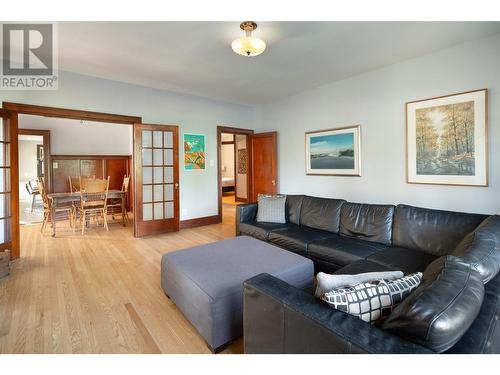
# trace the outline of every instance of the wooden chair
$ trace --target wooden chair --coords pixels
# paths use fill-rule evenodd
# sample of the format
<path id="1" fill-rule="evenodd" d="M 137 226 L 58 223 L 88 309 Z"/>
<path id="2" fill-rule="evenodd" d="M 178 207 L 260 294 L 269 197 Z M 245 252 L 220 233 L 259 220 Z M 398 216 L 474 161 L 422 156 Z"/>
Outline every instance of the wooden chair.
<path id="1" fill-rule="evenodd" d="M 37 185 L 37 181 L 36 180 L 34 181 L 30 180 L 25 185 L 28 192 L 32 197 L 31 212 L 35 211 L 34 210 L 34 207 L 37 195 L 40 195 L 40 192 Z"/>
<path id="2" fill-rule="evenodd" d="M 109 175 L 107 179 L 84 179 L 80 178 L 80 193 L 81 197 L 80 214 L 80 219 L 82 227 L 82 236 L 84 233 L 87 222 L 87 219 L 95 218 L 97 226 L 99 223 L 99 218 L 103 217 L 103 224 L 108 232 L 107 213 L 107 198 L 110 178 Z"/>
<path id="3" fill-rule="evenodd" d="M 69 182 L 69 190 L 71 193 L 76 192 L 78 192 L 80 189 L 80 177 L 76 178 L 74 177 L 68 176 Z"/>
<path id="4" fill-rule="evenodd" d="M 110 199 L 108 203 L 108 214 L 112 214 L 112 219 L 115 220 L 114 214 L 121 214 L 124 222 L 126 223 L 130 222 L 128 217 L 126 207 L 122 211 L 122 204 L 121 199 Z M 125 193 L 125 198 L 128 191 L 128 189 L 130 181 L 130 176 L 124 175 L 121 191 Z"/>
<path id="5" fill-rule="evenodd" d="M 51 200 L 48 198 L 46 189 L 42 178 L 37 181 L 38 189 L 42 198 L 44 209 L 44 216 L 41 228 L 41 232 L 43 233 L 43 231 L 48 222 L 52 220 Z M 59 207 L 55 207 L 55 220 L 64 220 L 69 219 L 69 222 L 72 229 L 75 230 L 75 214 L 73 206 L 63 206 Z"/>

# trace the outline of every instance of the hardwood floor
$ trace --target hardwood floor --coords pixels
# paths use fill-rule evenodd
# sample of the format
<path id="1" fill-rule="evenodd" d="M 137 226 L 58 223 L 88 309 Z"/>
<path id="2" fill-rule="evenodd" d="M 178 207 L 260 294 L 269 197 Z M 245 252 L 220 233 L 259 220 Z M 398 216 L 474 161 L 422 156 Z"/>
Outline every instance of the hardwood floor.
<path id="1" fill-rule="evenodd" d="M 179 231 L 180 232 L 141 239 L 133 238 L 131 226 L 124 228 L 117 224 L 110 224 L 110 231 L 92 227 L 83 237 L 58 224 L 58 237 L 51 238 L 49 228 L 41 235 L 39 225 L 21 227 L 21 258 L 13 263 L 12 273 L 8 278 L 0 280 L 0 353 L 210 353 L 201 337 L 175 306 L 164 294 L 160 286 L 160 260 L 163 253 L 218 240 L 234 236 L 235 205 L 224 204 L 224 223 Z M 226 349 L 225 353 L 241 353 L 243 344 L 241 338 Z"/>

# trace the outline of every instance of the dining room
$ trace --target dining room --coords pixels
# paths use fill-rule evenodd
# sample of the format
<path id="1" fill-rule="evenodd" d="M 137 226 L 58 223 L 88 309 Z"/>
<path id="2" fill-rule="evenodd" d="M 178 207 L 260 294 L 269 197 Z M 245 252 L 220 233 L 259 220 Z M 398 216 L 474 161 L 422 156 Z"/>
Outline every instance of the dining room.
<path id="1" fill-rule="evenodd" d="M 131 125 L 82 119 L 52 117 L 28 114 L 20 114 L 18 119 L 19 133 L 19 179 L 20 183 L 19 208 L 20 225 L 39 224 L 43 236 L 68 236 L 85 235 L 97 231 L 110 232 L 118 226 L 132 227 L 133 221 L 132 205 L 133 199 L 131 179 L 133 135 Z M 42 133 L 49 134 L 49 145 L 43 144 L 41 135 L 35 136 Z"/>

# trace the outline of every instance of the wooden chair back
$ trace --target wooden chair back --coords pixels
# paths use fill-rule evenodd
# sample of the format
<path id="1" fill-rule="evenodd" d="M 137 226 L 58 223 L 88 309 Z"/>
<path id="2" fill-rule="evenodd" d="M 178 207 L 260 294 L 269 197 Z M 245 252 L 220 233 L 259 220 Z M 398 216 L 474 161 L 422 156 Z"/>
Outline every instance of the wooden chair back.
<path id="1" fill-rule="evenodd" d="M 122 185 L 122 191 L 124 192 L 128 192 L 128 189 L 130 181 L 130 176 L 124 175 L 124 177 Z"/>
<path id="2" fill-rule="evenodd" d="M 68 178 L 69 180 L 70 193 L 77 192 L 80 190 L 80 177 L 77 177 L 79 178 L 69 176 Z"/>
<path id="3" fill-rule="evenodd" d="M 84 179 L 80 178 L 80 193 L 81 197 L 82 207 L 87 206 L 94 203 L 97 204 L 102 204 L 105 208 L 106 204 L 110 178 L 109 175 L 107 179 Z"/>
<path id="4" fill-rule="evenodd" d="M 48 209 L 49 207 L 49 201 L 43 180 L 39 179 L 37 182 L 38 189 L 42 198 L 43 204 L 45 209 Z"/>

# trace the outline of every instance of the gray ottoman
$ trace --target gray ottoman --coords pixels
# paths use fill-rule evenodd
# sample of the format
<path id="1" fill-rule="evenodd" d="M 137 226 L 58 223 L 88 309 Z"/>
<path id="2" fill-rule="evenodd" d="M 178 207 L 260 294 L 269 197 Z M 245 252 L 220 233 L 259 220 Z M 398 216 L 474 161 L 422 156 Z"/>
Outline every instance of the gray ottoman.
<path id="1" fill-rule="evenodd" d="M 312 261 L 304 257 L 250 237 L 243 236 L 201 246 L 169 253 L 163 255 L 161 265 L 161 286 L 165 292 L 204 338 L 212 351 L 217 352 L 232 340 L 242 336 L 243 306 L 243 281 L 261 273 L 268 273 L 299 288 L 311 288 L 313 283 L 314 270 Z"/>

